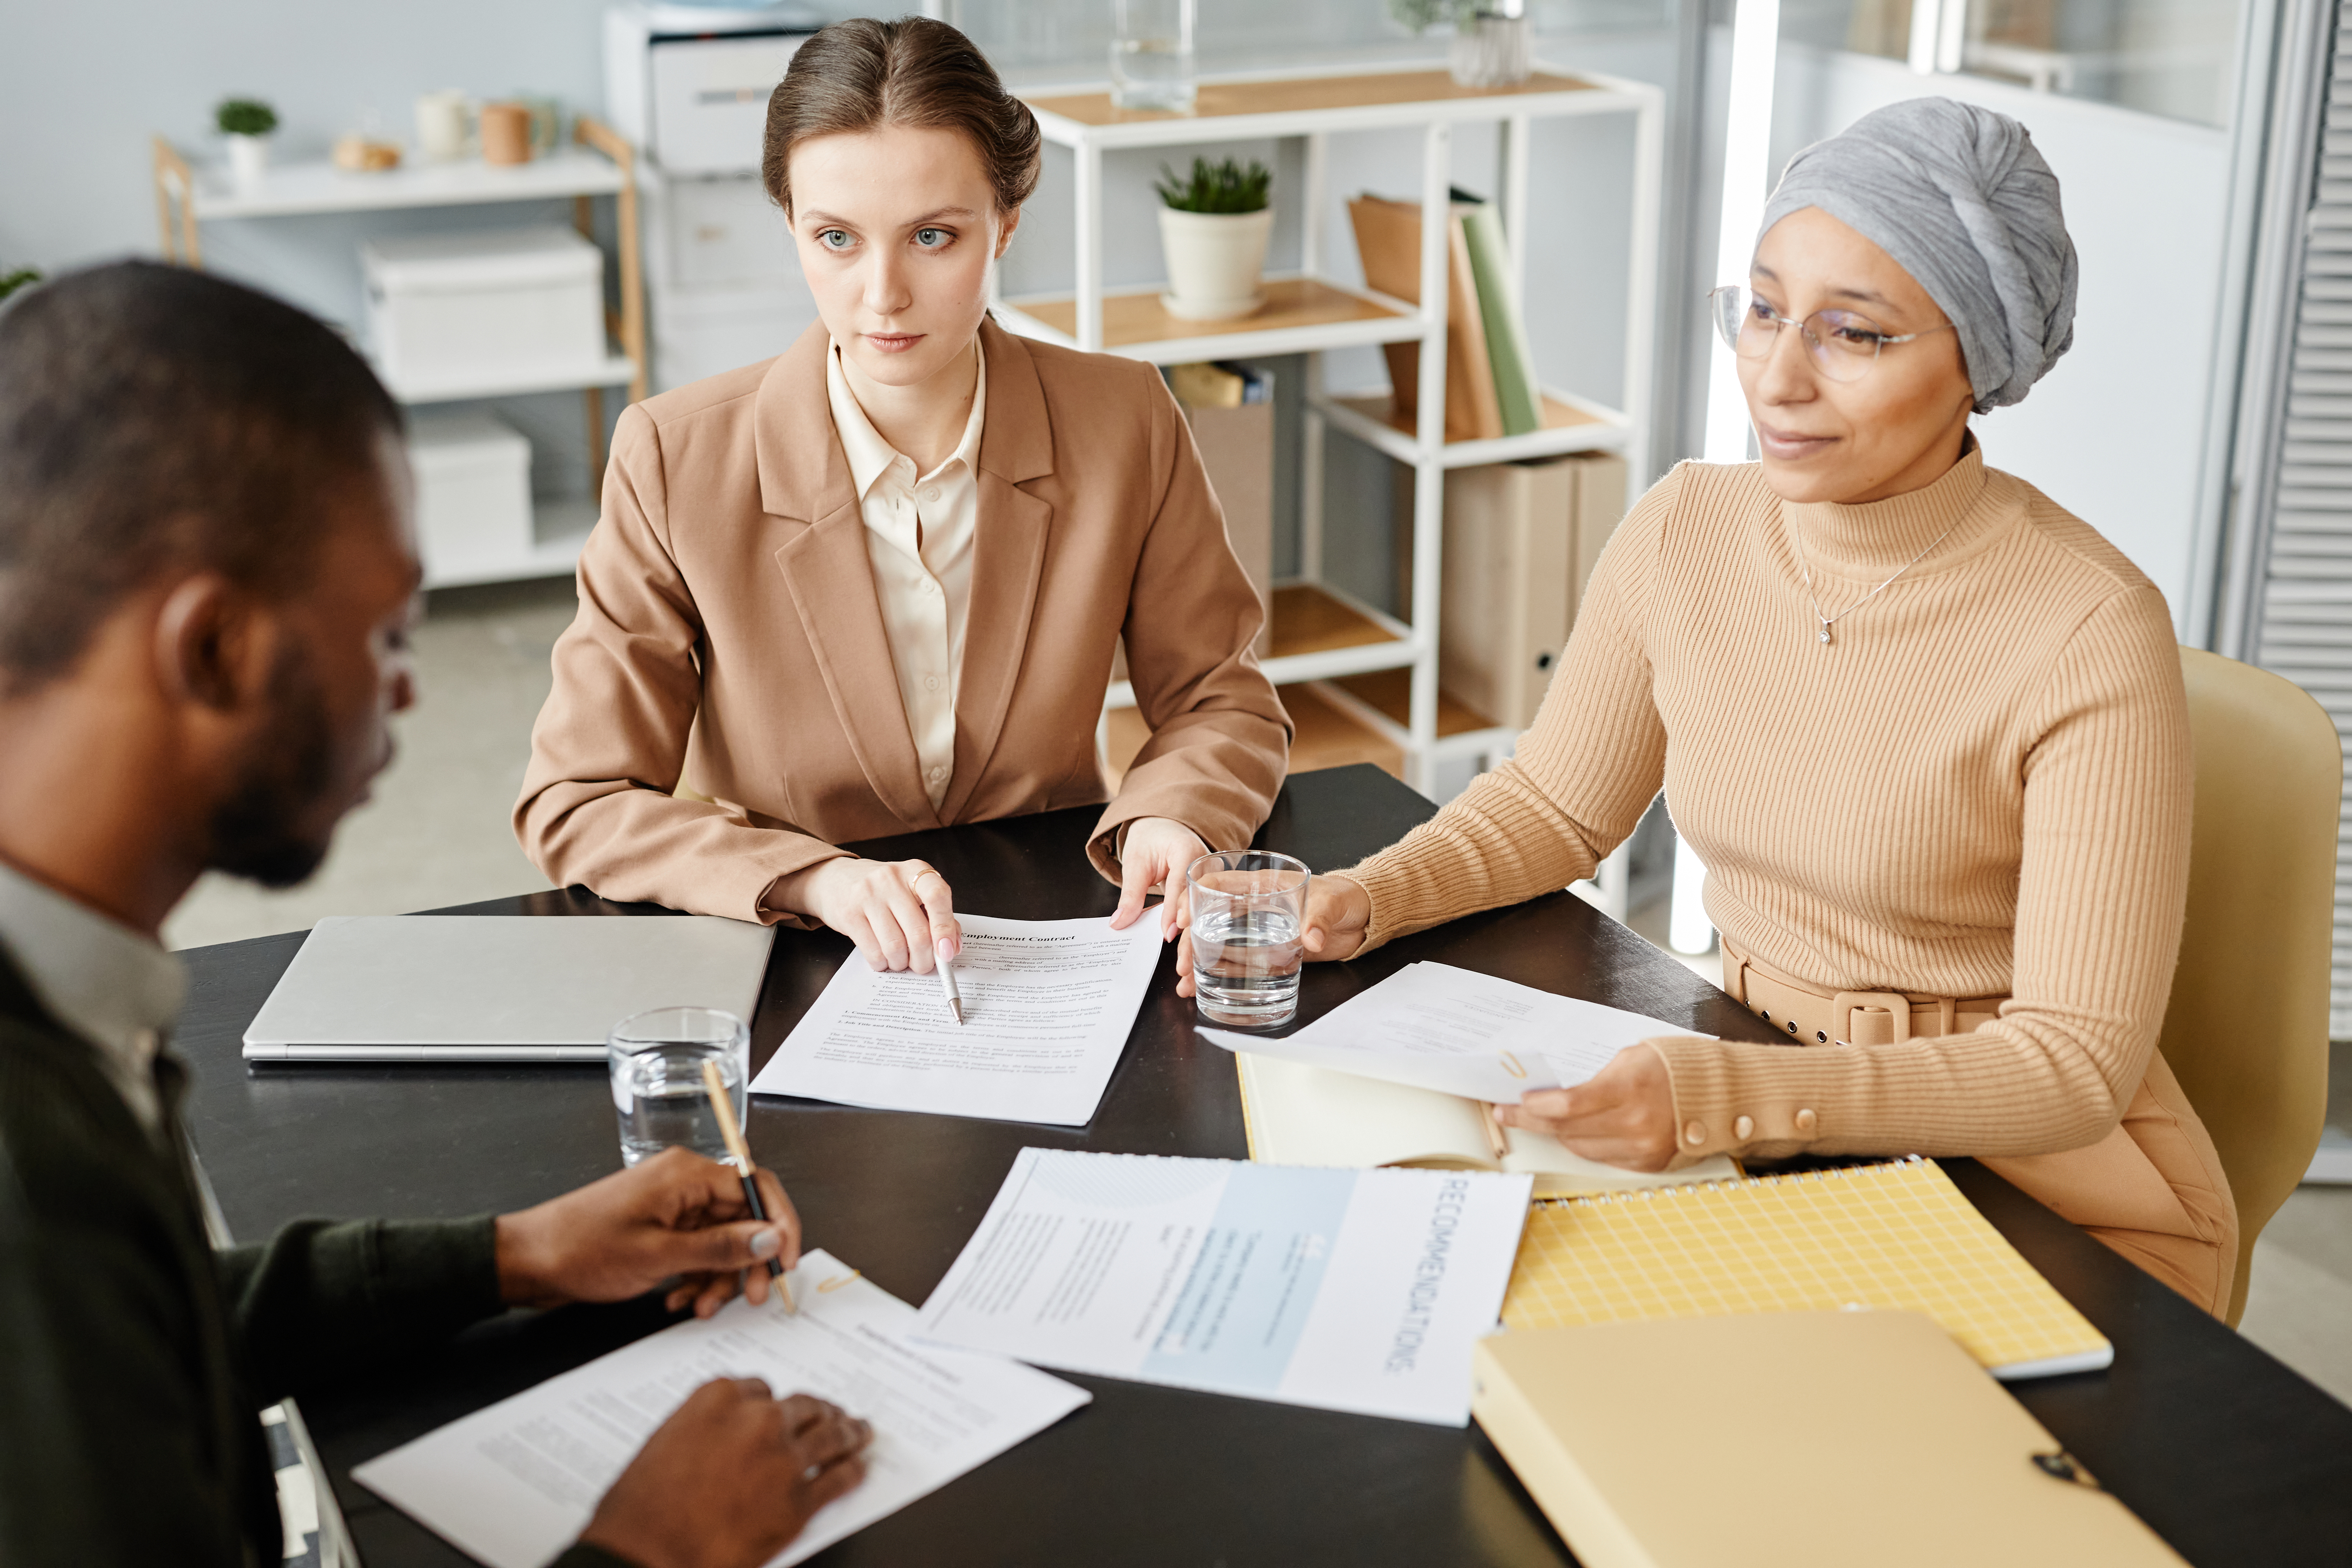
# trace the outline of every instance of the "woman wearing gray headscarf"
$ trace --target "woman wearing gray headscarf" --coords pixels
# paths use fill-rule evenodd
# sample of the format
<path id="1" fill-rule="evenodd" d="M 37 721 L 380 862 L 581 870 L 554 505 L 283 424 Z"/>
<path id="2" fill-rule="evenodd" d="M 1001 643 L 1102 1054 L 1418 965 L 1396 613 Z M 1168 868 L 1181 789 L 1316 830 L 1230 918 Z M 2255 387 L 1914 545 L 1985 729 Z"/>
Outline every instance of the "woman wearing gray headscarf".
<path id="1" fill-rule="evenodd" d="M 1722 937 L 1727 989 L 1804 1049 L 1665 1037 L 1627 1049 L 1584 1086 L 1530 1094 L 1501 1120 L 1589 1156 L 1650 1170 L 1706 1155 L 1927 1152 L 1977 1156 L 2211 1312 L 2227 1310 L 2237 1258 L 2235 1214 L 2213 1146 L 2156 1048 L 2183 919 L 2190 785 L 2186 707 L 2171 623 L 2161 594 L 2103 537 L 2021 480 L 1985 466 L 1969 416 L 2018 401 L 2070 346 L 2077 268 L 2053 174 L 2015 121 L 1944 99 L 1885 108 L 1794 159 L 1768 208 L 1748 284 L 1716 294 L 1761 447 L 1760 464 L 1678 466 L 1635 506 L 1597 566 L 1558 676 L 1514 763 L 1483 776 L 1425 826 L 1342 876 L 1318 879 L 1306 944 L 1319 958 L 1349 958 L 1394 936 L 1588 878 L 1664 785 L 1676 823 L 1708 867 L 1706 908 Z"/>

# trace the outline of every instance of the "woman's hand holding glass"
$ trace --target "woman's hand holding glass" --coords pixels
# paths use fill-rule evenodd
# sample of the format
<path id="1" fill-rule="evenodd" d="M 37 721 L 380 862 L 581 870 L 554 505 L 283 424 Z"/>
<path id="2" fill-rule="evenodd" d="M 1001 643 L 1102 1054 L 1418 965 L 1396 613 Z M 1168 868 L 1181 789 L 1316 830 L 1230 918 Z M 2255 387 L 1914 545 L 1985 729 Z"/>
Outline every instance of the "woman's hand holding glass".
<path id="1" fill-rule="evenodd" d="M 952 889 L 940 873 L 921 859 L 893 862 L 843 857 L 827 860 L 782 879 L 772 899 L 777 907 L 810 916 L 851 939 L 869 964 L 877 971 L 911 970 L 919 973 L 931 973 L 942 942 L 950 958 L 961 950 L 961 927 L 954 915 Z"/>
<path id="2" fill-rule="evenodd" d="M 1371 919 L 1370 897 L 1360 885 L 1339 874 L 1318 874 L 1309 881 L 1301 940 L 1307 961 L 1346 960 L 1360 950 Z M 1188 998 L 1195 994 L 1189 909 L 1179 910 L 1176 921 L 1181 932 L 1177 953 L 1178 994 Z"/>

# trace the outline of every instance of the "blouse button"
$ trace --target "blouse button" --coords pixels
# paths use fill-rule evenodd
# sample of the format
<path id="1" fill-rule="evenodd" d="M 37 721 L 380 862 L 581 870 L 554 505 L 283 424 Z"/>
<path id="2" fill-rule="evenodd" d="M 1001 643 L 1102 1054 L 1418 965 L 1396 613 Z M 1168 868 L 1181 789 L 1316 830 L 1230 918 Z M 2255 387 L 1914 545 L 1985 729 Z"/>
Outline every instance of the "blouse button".
<path id="1" fill-rule="evenodd" d="M 937 502 L 940 498 L 940 490 L 935 486 L 926 488 L 922 493 L 922 499 L 927 502 Z"/>
<path id="2" fill-rule="evenodd" d="M 1734 1124 L 1735 1137 L 1745 1142 L 1754 1134 L 1754 1120 L 1749 1116 L 1744 1114 L 1738 1117 Z"/>
<path id="3" fill-rule="evenodd" d="M 939 689 L 941 683 L 940 678 L 936 676 L 929 676 L 925 678 L 925 689 L 935 691 Z"/>
<path id="4" fill-rule="evenodd" d="M 1684 1131 L 1684 1139 L 1689 1144 L 1695 1147 L 1704 1144 L 1706 1137 L 1706 1130 L 1703 1122 L 1694 1120 L 1685 1124 Z"/>
<path id="5" fill-rule="evenodd" d="M 1818 1121 L 1815 1111 L 1809 1108 L 1798 1110 L 1793 1120 L 1796 1130 L 1799 1133 L 1810 1135 L 1816 1131 Z"/>

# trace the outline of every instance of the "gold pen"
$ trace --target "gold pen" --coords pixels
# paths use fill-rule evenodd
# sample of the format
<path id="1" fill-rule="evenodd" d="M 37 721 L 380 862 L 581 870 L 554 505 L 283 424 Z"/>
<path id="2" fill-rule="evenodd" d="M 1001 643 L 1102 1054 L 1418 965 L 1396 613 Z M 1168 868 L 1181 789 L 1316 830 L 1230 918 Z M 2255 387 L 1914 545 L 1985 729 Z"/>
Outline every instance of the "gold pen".
<path id="1" fill-rule="evenodd" d="M 763 1222 L 770 1219 L 753 1176 L 754 1165 L 736 1117 L 717 1062 L 706 1059 L 701 1066 L 705 1085 L 724 1141 L 738 1169 L 744 1196 L 753 1217 Z M 779 1257 L 771 1257 L 765 1261 L 769 1274 L 776 1281 L 788 1311 L 796 1314 L 797 1307 Z"/>
<path id="2" fill-rule="evenodd" d="M 1482 1124 L 1494 1157 L 1498 1163 L 1507 1158 L 1509 1152 L 1507 1138 L 1495 1113 L 1495 1107 L 1488 1102 L 1476 1101 Z"/>

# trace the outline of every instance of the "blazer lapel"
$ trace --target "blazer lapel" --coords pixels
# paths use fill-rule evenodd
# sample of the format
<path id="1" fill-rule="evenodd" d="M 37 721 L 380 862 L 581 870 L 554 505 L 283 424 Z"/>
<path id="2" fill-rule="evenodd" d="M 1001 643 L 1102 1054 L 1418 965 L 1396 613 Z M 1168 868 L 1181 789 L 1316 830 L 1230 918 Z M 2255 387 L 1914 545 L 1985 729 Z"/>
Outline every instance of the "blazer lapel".
<path id="1" fill-rule="evenodd" d="M 986 320 L 980 332 L 988 364 L 987 408 L 983 416 L 972 578 L 958 687 L 954 774 L 939 815 L 955 822 L 971 797 L 1003 732 L 1024 659 L 1054 517 L 1052 503 L 1018 488 L 1024 482 L 1053 472 L 1053 434 L 1035 368 L 1022 341 Z"/>
<path id="2" fill-rule="evenodd" d="M 826 397 L 825 361 L 830 341 L 819 322 L 775 363 L 761 384 L 754 421 L 762 510 L 796 526 L 772 556 L 787 585 L 839 722 L 876 796 L 912 829 L 940 825 L 921 783 L 920 767 L 900 698 L 866 549 L 862 512 Z"/>

